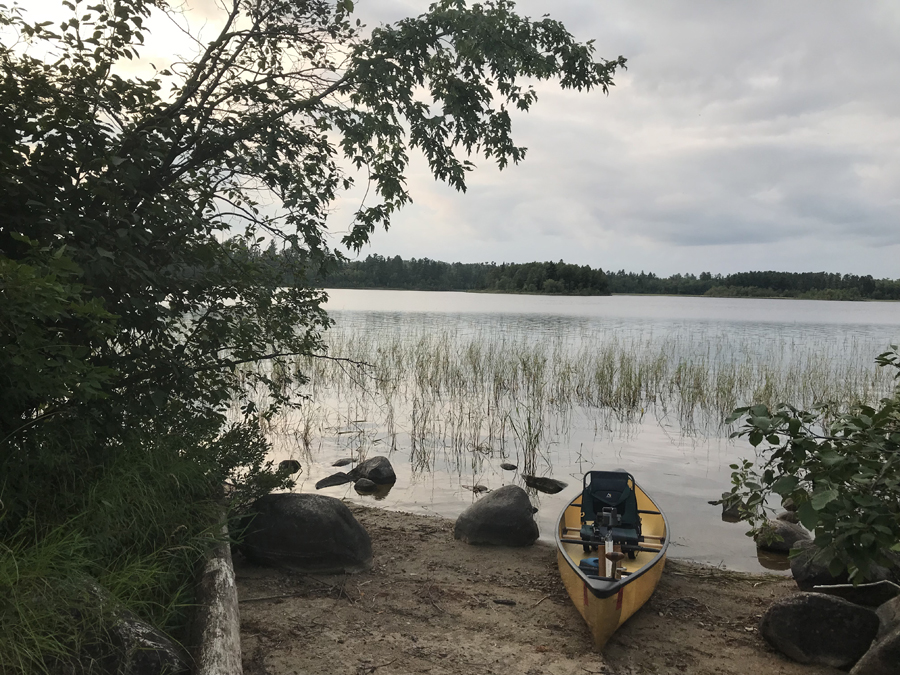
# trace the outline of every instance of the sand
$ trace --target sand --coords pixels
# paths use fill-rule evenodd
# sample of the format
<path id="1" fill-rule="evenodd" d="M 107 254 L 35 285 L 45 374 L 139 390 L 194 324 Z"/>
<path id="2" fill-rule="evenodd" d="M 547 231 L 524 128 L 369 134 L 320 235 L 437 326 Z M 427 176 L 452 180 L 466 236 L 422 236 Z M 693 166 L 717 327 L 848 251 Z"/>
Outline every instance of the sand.
<path id="1" fill-rule="evenodd" d="M 653 598 L 617 632 L 601 654 L 593 652 L 587 627 L 566 594 L 557 572 L 555 548 L 541 543 L 527 548 L 475 547 L 453 540 L 451 520 L 382 510 L 347 503 L 373 539 L 374 569 L 357 575 L 309 575 L 257 567 L 237 557 L 235 563 L 240 600 L 243 659 L 245 675 L 288 675 L 327 674 L 376 675 L 427 673 L 434 675 L 478 675 L 492 673 L 535 675 L 672 673 L 709 674 L 838 674 L 838 670 L 794 663 L 768 648 L 757 628 L 761 615 L 774 599 L 798 591 L 790 578 L 742 574 L 670 559 Z"/>

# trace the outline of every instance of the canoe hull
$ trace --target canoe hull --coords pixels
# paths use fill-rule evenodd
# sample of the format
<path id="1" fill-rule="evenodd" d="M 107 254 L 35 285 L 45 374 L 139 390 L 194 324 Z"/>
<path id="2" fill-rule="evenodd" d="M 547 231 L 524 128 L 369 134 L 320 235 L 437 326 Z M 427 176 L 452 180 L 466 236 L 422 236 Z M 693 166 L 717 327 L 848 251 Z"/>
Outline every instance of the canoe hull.
<path id="1" fill-rule="evenodd" d="M 646 537 L 648 551 L 639 552 L 634 560 L 623 561 L 630 575 L 616 582 L 591 577 L 578 567 L 582 558 L 602 556 L 602 551 L 585 553 L 580 543 L 574 543 L 581 525 L 580 495 L 571 501 L 562 512 L 556 533 L 558 566 L 563 583 L 573 603 L 589 627 L 595 650 L 600 651 L 619 627 L 649 600 L 657 585 L 664 569 L 668 544 L 668 528 L 666 519 L 653 501 L 639 486 L 635 486 L 638 499 L 638 507 L 642 512 L 643 533 Z"/>

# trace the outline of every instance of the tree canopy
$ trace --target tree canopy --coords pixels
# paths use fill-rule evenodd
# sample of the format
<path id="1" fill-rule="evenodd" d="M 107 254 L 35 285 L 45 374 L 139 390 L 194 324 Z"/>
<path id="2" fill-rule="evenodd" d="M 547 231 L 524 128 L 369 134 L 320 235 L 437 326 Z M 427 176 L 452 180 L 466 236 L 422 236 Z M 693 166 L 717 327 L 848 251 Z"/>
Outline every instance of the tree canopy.
<path id="1" fill-rule="evenodd" d="M 149 13 L 177 11 L 161 0 L 110 0 L 90 5 L 64 1 L 72 15 L 59 25 L 32 20 L 17 7 L 0 7 L 0 25 L 18 38 L 0 49 L 3 77 L 0 86 L 0 208 L 5 215 L 0 244 L 4 272 L 4 395 L 0 435 L 15 448 L 41 421 L 86 403 L 102 403 L 113 426 L 176 399 L 196 410 L 217 411 L 238 388 L 236 365 L 317 350 L 327 319 L 319 307 L 324 295 L 302 284 L 281 287 L 276 272 L 241 252 L 271 241 L 295 254 L 285 258 L 300 271 L 326 268 L 342 258 L 342 248 L 360 249 L 376 226 L 388 227 L 392 214 L 411 200 L 404 179 L 411 149 L 422 151 L 434 176 L 463 191 L 475 154 L 492 160 L 501 168 L 526 156 L 511 136 L 511 111 L 527 111 L 538 98 L 531 82 L 556 78 L 564 88 L 607 90 L 624 59 L 594 60 L 592 44 L 578 44 L 559 21 L 519 17 L 508 0 L 469 5 L 459 0 L 440 0 L 420 16 L 366 32 L 351 19 L 351 1 L 230 0 L 222 4 L 222 29 L 195 57 L 145 79 L 118 75 L 117 64 L 139 54 Z M 351 228 L 337 242 L 328 229 L 328 214 L 339 194 L 353 185 L 355 168 L 367 178 L 371 197 L 357 209 Z"/>
<path id="2" fill-rule="evenodd" d="M 36 578 L 46 588 L 47 573 L 25 573 L 25 560 L 47 561 L 51 542 L 68 542 L 61 557 L 104 580 L 102 565 L 126 566 L 118 578 L 124 593 L 144 593 L 134 581 L 134 555 L 151 556 L 141 569 L 166 569 L 193 547 L 178 531 L 204 529 L 199 513 L 166 517 L 179 504 L 210 498 L 228 477 L 266 490 L 285 477 L 266 470 L 260 419 L 285 402 L 285 381 L 303 377 L 288 359 L 297 354 L 322 353 L 321 331 L 328 326 L 321 291 L 305 283 L 360 247 L 411 199 L 404 177 L 411 152 L 422 152 L 434 176 L 461 191 L 479 155 L 502 167 L 526 156 L 511 135 L 512 114 L 529 110 L 538 98 L 532 83 L 555 78 L 563 88 L 608 90 L 625 59 L 595 59 L 592 43 L 579 44 L 557 20 L 521 18 L 508 0 L 468 5 L 461 0 L 439 0 L 425 14 L 368 31 L 353 19 L 351 0 L 227 0 L 217 3 L 219 32 L 209 42 L 194 38 L 197 55 L 143 76 L 127 75 L 122 65 L 140 56 L 151 17 L 178 13 L 182 4 L 160 0 L 62 0 L 68 16 L 60 23 L 33 16 L 17 5 L 0 4 L 0 531 L 0 579 L 16 585 Z M 334 228 L 328 219 L 336 201 L 361 176 L 368 195 L 347 227 Z M 42 648 L 24 648 L 12 656 L 0 648 L 0 668 L 28 668 Z M 282 266 L 266 264 L 256 252 L 272 244 L 286 252 Z M 20 633 L 0 635 L 5 646 L 34 638 L 30 618 Z M 247 392 L 262 386 L 273 406 L 259 410 Z M 139 607 L 167 608 L 174 600 L 150 593 Z M 80 532 L 74 540 L 50 536 L 61 523 Z M 32 589 L 2 587 L 2 598 L 31 597 Z M 79 642 L 59 638 L 56 654 Z M 191 561 L 175 575 L 182 582 Z"/>

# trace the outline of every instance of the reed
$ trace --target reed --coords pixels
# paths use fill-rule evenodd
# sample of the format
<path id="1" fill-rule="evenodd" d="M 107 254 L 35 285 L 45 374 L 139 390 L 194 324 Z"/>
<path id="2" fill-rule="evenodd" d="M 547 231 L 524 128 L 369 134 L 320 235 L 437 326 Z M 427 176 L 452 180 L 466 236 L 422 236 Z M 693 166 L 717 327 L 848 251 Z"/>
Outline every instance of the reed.
<path id="1" fill-rule="evenodd" d="M 341 446 L 363 458 L 371 450 L 387 451 L 402 443 L 410 448 L 413 470 L 427 472 L 441 453 L 460 469 L 477 470 L 484 455 L 518 456 L 525 471 L 535 471 L 550 460 L 545 447 L 564 438 L 576 417 L 588 421 L 598 429 L 628 429 L 648 415 L 675 421 L 681 434 L 723 434 L 723 419 L 736 407 L 759 403 L 773 405 L 785 401 L 804 408 L 826 401 L 849 405 L 874 402 L 891 391 L 894 383 L 871 359 L 875 351 L 853 339 L 804 343 L 775 339 L 764 345 L 755 340 L 724 335 L 620 336 L 614 332 L 536 338 L 526 330 L 507 332 L 432 330 L 407 332 L 365 331 L 337 328 L 327 335 L 328 356 L 298 358 L 292 366 L 307 377 L 307 383 L 291 394 L 303 397 L 297 410 L 289 412 L 269 431 L 274 441 L 307 455 L 323 443 Z"/>

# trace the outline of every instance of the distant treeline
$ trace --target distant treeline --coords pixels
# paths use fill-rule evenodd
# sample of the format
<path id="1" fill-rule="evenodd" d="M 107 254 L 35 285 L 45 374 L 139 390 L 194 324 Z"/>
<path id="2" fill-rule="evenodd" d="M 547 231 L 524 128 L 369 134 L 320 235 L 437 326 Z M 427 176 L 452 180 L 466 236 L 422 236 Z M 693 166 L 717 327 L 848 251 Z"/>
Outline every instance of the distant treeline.
<path id="1" fill-rule="evenodd" d="M 606 276 L 602 269 L 559 262 L 505 263 L 446 263 L 425 258 L 404 260 L 397 256 L 390 258 L 370 254 L 365 260 L 347 262 L 322 280 L 323 286 L 333 288 L 378 288 L 420 290 L 441 290 L 582 295 L 606 295 L 610 293 Z"/>
<path id="2" fill-rule="evenodd" d="M 847 300 L 900 300 L 900 280 L 876 279 L 869 275 L 863 276 L 821 272 L 794 273 L 790 272 L 758 271 L 721 275 L 704 272 L 699 275 L 680 274 L 664 277 L 644 272 L 605 272 L 601 269 L 558 262 L 504 263 L 448 263 L 425 258 L 404 260 L 399 256 L 370 255 L 363 260 L 342 262 L 324 278 L 306 279 L 307 283 L 326 288 L 361 288 L 581 295 L 636 294 L 699 295 L 719 297 L 788 297 L 806 299 Z M 282 256 L 271 247 L 256 254 L 278 266 Z M 290 284 L 294 280 L 286 276 L 284 281 Z"/>
<path id="3" fill-rule="evenodd" d="M 724 297 L 789 297 L 807 299 L 852 300 L 872 299 L 879 300 L 900 300 L 900 280 L 875 279 L 870 275 L 862 276 L 836 273 L 814 272 L 797 273 L 768 271 L 746 272 L 724 275 L 705 272 L 697 276 L 676 274 L 666 278 L 657 276 L 652 273 L 638 273 L 621 271 L 607 274 L 610 291 L 614 293 L 694 295 Z"/>

